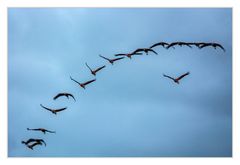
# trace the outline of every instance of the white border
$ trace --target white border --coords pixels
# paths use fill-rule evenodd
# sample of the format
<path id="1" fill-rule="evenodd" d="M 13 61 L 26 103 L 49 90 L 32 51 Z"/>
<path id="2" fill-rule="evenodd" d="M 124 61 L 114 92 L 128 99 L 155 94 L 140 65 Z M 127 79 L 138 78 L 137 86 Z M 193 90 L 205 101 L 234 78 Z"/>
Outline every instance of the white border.
<path id="1" fill-rule="evenodd" d="M 90 0 L 86 1 L 82 0 L 38 0 L 0 0 L 0 77 L 0 142 L 0 164 L 34 164 L 38 165 L 43 164 L 51 164 L 55 163 L 62 164 L 102 164 L 106 165 L 119 164 L 152 164 L 179 164 L 183 163 L 187 165 L 204 164 L 240 164 L 240 154 L 240 112 L 238 99 L 239 99 L 240 88 L 238 87 L 239 81 L 239 76 L 236 72 L 240 70 L 239 66 L 240 54 L 238 49 L 240 44 L 239 38 L 240 38 L 239 30 L 240 12 L 240 4 L 238 0 L 166 0 L 162 2 L 155 0 L 133 0 L 129 2 L 131 0 Z M 233 74 L 233 158 L 161 158 L 8 158 L 7 128 L 7 8 L 9 7 L 233 7 Z"/>

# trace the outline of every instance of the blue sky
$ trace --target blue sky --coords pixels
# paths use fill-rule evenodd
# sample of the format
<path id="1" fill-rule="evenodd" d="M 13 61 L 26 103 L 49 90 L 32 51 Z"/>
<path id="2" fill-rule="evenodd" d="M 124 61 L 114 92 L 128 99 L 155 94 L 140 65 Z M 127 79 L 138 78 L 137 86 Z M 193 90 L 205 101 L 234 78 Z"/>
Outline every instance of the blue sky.
<path id="1" fill-rule="evenodd" d="M 111 157 L 122 156 L 126 157 L 131 156 L 232 156 L 232 12 L 230 8 L 215 9 L 209 8 L 204 9 L 198 8 L 187 9 L 181 8 L 138 8 L 44 8 L 9 8 L 8 13 L 8 100 L 8 150 L 9 156 L 27 156 L 32 157 L 79 156 L 104 156 Z M 107 57 L 111 57 L 117 53 L 127 53 L 142 47 L 148 47 L 159 41 L 172 42 L 177 41 L 196 42 L 200 41 L 209 42 L 218 42 L 226 48 L 226 53 L 219 49 L 206 48 L 201 50 L 195 48 L 191 49 L 186 47 L 166 50 L 160 47 L 155 48 L 159 55 L 139 56 L 119 61 L 112 66 L 98 56 L 100 54 Z M 99 72 L 96 77 L 97 81 L 87 86 L 85 90 L 79 88 L 69 77 L 70 76 L 81 82 L 94 78 L 86 67 L 85 62 L 94 68 L 106 64 L 106 68 Z M 20 142 L 29 138 L 42 138 L 47 142 L 47 147 L 37 146 L 33 152 Z M 176 77 L 190 70 L 190 75 L 183 79 L 179 85 L 175 84 L 162 76 L 163 73 Z M 62 98 L 56 101 L 52 99 L 58 92 L 70 92 L 76 97 L 76 102 Z M 67 106 L 67 110 L 60 113 L 56 116 L 40 108 L 40 104 L 50 107 L 59 108 Z M 58 132 L 44 135 L 39 132 L 31 132 L 26 130 L 27 127 L 33 128 L 42 127 Z"/>

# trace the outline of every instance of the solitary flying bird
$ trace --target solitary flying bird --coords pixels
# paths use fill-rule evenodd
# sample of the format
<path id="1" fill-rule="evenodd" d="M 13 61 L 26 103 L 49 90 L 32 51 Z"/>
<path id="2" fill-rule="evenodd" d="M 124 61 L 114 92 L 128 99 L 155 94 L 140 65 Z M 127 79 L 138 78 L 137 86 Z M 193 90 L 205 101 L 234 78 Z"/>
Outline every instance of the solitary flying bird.
<path id="1" fill-rule="evenodd" d="M 81 83 L 75 80 L 70 76 L 70 79 L 80 85 L 80 88 L 81 86 L 84 90 L 85 88 L 85 86 L 97 80 L 95 79 L 93 79 L 84 83 Z"/>
<path id="2" fill-rule="evenodd" d="M 58 109 L 51 109 L 46 107 L 41 104 L 40 105 L 41 107 L 51 112 L 56 115 L 57 115 L 57 113 L 66 109 L 67 109 L 67 107 Z"/>
<path id="3" fill-rule="evenodd" d="M 158 43 L 157 43 L 151 46 L 150 49 L 153 48 L 157 46 L 163 46 L 161 47 L 167 48 L 165 47 L 169 45 L 169 44 L 165 42 L 160 42 Z"/>
<path id="4" fill-rule="evenodd" d="M 46 144 L 44 140 L 42 139 L 35 139 L 31 138 L 26 141 L 22 141 L 22 145 L 23 144 L 27 145 L 34 142 L 40 143 L 44 143 L 45 147 L 46 145 Z"/>
<path id="5" fill-rule="evenodd" d="M 184 77 L 190 74 L 190 72 L 188 72 L 176 78 L 171 77 L 167 75 L 163 74 L 163 76 L 173 80 L 175 83 L 179 84 L 179 80 L 180 80 Z"/>
<path id="6" fill-rule="evenodd" d="M 56 95 L 53 99 L 55 100 L 60 97 L 64 96 L 68 98 L 68 100 L 70 96 L 71 97 L 75 100 L 73 101 L 76 101 L 73 95 L 69 93 L 60 93 Z"/>
<path id="7" fill-rule="evenodd" d="M 107 58 L 103 56 L 99 55 L 100 57 L 106 60 L 113 65 L 115 61 L 117 61 L 123 59 L 124 57 L 117 58 L 111 59 Z"/>
<path id="8" fill-rule="evenodd" d="M 27 130 L 34 131 L 40 131 L 44 133 L 45 134 L 47 133 L 45 132 L 53 133 L 57 133 L 54 131 L 50 131 L 46 129 L 42 128 L 38 128 L 34 129 L 27 128 Z"/>
<path id="9" fill-rule="evenodd" d="M 157 55 L 158 53 L 153 50 L 154 49 L 146 48 L 140 48 L 136 50 L 132 53 L 135 53 L 142 52 L 142 51 L 146 53 L 148 56 L 148 52 L 152 52 Z"/>
<path id="10" fill-rule="evenodd" d="M 94 70 L 93 70 L 89 67 L 87 63 L 85 63 L 86 65 L 89 69 L 92 75 L 93 74 L 95 77 L 96 75 L 96 73 L 106 67 L 105 66 L 105 65 L 98 68 Z"/>
<path id="11" fill-rule="evenodd" d="M 212 46 L 215 50 L 218 46 L 219 47 L 225 52 L 225 50 L 223 46 L 217 43 L 206 43 L 202 45 L 201 44 L 200 49 L 201 49 L 208 46 Z"/>
<path id="12" fill-rule="evenodd" d="M 115 56 L 125 56 L 129 58 L 130 60 L 132 56 L 137 55 L 142 55 L 142 53 L 136 53 L 132 52 L 134 53 L 121 54 L 115 54 Z"/>

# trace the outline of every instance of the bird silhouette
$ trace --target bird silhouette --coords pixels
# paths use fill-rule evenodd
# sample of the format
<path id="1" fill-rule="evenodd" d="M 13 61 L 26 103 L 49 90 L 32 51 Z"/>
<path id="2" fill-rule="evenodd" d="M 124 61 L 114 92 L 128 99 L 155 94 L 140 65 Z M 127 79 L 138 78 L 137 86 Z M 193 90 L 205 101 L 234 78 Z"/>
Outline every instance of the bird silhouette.
<path id="1" fill-rule="evenodd" d="M 106 60 L 113 65 L 115 61 L 117 61 L 123 59 L 124 57 L 117 58 L 111 59 L 105 57 L 101 55 L 99 55 L 100 57 Z"/>
<path id="2" fill-rule="evenodd" d="M 129 58 L 130 60 L 132 56 L 137 55 L 142 55 L 142 53 L 136 53 L 132 52 L 134 53 L 121 54 L 115 54 L 115 56 L 125 56 Z"/>
<path id="3" fill-rule="evenodd" d="M 45 134 L 47 133 L 45 132 L 53 133 L 57 133 L 54 131 L 50 131 L 46 129 L 42 128 L 37 128 L 33 129 L 27 128 L 27 130 L 32 131 L 40 131 L 44 133 Z"/>
<path id="4" fill-rule="evenodd" d="M 57 115 L 57 113 L 67 109 L 67 107 L 58 109 L 51 109 L 46 107 L 41 104 L 40 105 L 41 107 L 51 112 L 56 115 Z"/>
<path id="5" fill-rule="evenodd" d="M 98 69 L 93 70 L 89 67 L 87 63 L 85 63 L 89 70 L 90 70 L 91 74 L 94 74 L 92 75 L 96 76 L 96 73 L 106 67 L 104 66 L 106 65 L 96 68 Z"/>
<path id="6" fill-rule="evenodd" d="M 146 48 L 140 48 L 136 50 L 132 53 L 135 53 L 142 52 L 142 51 L 146 53 L 147 56 L 148 54 L 148 52 L 152 52 L 157 55 L 158 53 L 153 50 L 154 49 Z"/>
<path id="7" fill-rule="evenodd" d="M 75 100 L 73 101 L 76 101 L 73 95 L 69 93 L 60 93 L 56 95 L 53 99 L 55 100 L 59 98 L 60 97 L 64 96 L 68 98 L 68 100 L 70 96 L 71 97 Z"/>
<path id="8" fill-rule="evenodd" d="M 42 143 L 40 142 L 34 142 L 34 143 L 26 145 L 26 146 L 32 150 L 34 149 L 32 148 L 38 145 L 42 145 Z"/>
<path id="9" fill-rule="evenodd" d="M 85 89 L 85 86 L 97 80 L 95 79 L 93 79 L 88 81 L 84 83 L 81 83 L 77 81 L 70 76 L 70 79 L 78 84 L 80 84 L 78 85 L 84 89 Z"/>
<path id="10" fill-rule="evenodd" d="M 157 46 L 161 46 L 165 48 L 167 48 L 165 47 L 169 45 L 169 44 L 165 42 L 160 42 L 158 43 L 157 43 L 151 46 L 150 49 L 151 49 Z"/>
<path id="11" fill-rule="evenodd" d="M 172 80 L 176 83 L 179 84 L 179 81 L 184 77 L 190 74 L 190 72 L 188 72 L 176 78 L 171 77 L 167 75 L 163 74 L 163 76 L 168 78 Z"/>
<path id="12" fill-rule="evenodd" d="M 200 49 L 201 49 L 205 47 L 212 46 L 215 50 L 217 47 L 221 48 L 225 53 L 225 48 L 221 45 L 217 43 L 206 43 L 202 45 L 201 44 Z"/>
<path id="13" fill-rule="evenodd" d="M 174 46 L 178 45 L 182 47 L 183 46 L 187 46 L 191 48 L 192 48 L 189 43 L 183 42 L 174 42 L 170 44 L 165 48 L 168 49 L 172 47 L 174 48 Z"/>
<path id="14" fill-rule="evenodd" d="M 22 141 L 22 145 L 23 144 L 27 145 L 34 142 L 41 143 L 43 143 L 46 147 L 46 142 L 42 139 L 35 139 L 31 138 L 26 141 Z"/>
<path id="15" fill-rule="evenodd" d="M 191 46 L 192 45 L 193 45 L 199 48 L 204 44 L 207 44 L 203 42 L 188 42 L 190 43 L 186 43 Z"/>

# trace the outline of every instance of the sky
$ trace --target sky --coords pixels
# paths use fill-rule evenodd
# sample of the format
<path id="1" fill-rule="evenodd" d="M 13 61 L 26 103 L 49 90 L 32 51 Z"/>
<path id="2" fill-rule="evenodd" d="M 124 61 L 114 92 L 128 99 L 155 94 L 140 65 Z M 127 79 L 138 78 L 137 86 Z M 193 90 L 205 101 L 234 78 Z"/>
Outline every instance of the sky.
<path id="1" fill-rule="evenodd" d="M 232 156 L 232 10 L 227 8 L 107 8 L 8 8 L 8 156 L 13 157 L 183 157 L 227 157 Z M 175 41 L 196 42 L 216 42 L 222 44 L 227 52 L 209 47 L 203 49 L 183 47 L 177 47 L 167 50 L 161 47 L 154 48 L 158 55 L 153 54 L 138 56 L 134 56 L 131 60 L 127 58 L 116 62 L 113 66 L 98 56 L 101 55 L 111 58 L 116 54 L 132 52 L 138 48 L 149 47 L 153 44 L 162 41 L 170 43 Z M 94 78 L 86 67 L 85 62 L 93 68 L 106 65 L 104 69 L 97 73 L 96 81 L 82 89 L 77 84 L 70 80 L 70 75 L 78 81 L 83 82 Z M 43 138 L 48 146 L 38 146 L 32 151 L 20 142 L 30 138 Z M 191 74 L 182 79 L 179 85 L 162 76 L 165 74 L 176 77 L 189 71 Z M 61 92 L 70 92 L 76 97 L 76 103 L 72 99 L 60 98 L 54 101 L 52 97 Z M 58 108 L 67 107 L 67 109 L 55 115 L 41 108 L 40 104 L 52 108 Z M 40 128 L 40 127 L 55 131 L 56 134 L 42 134 L 41 132 L 29 131 L 25 128 Z"/>

